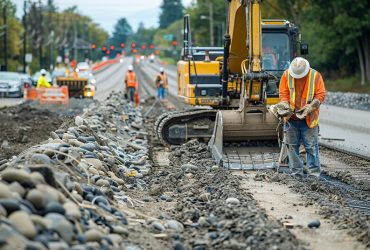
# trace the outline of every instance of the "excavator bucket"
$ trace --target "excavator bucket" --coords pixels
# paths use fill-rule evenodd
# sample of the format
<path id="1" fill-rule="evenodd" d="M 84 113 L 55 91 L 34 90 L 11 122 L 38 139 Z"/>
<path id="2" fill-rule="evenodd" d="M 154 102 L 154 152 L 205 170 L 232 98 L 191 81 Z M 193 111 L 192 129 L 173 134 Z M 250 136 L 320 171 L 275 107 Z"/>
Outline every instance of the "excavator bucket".
<path id="1" fill-rule="evenodd" d="M 218 111 L 216 118 L 215 126 L 212 137 L 209 142 L 209 147 L 216 162 L 226 168 L 231 169 L 247 170 L 270 169 L 278 167 L 279 157 L 280 152 L 279 145 L 278 126 L 279 122 L 277 118 L 268 112 L 266 107 L 247 107 L 243 110 L 228 110 Z"/>

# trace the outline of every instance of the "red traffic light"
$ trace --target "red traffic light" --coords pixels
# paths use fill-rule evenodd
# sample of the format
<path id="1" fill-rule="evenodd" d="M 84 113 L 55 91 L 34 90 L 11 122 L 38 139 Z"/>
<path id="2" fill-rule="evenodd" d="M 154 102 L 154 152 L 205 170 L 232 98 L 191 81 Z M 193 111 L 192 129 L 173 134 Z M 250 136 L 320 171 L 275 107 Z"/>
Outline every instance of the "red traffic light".
<path id="1" fill-rule="evenodd" d="M 106 53 L 108 55 L 112 52 L 109 50 L 107 50 Z"/>
<path id="2" fill-rule="evenodd" d="M 121 42 L 123 43 L 120 43 L 120 47 L 123 48 L 125 47 L 125 43 Z"/>
<path id="3" fill-rule="evenodd" d="M 150 49 L 154 49 L 155 47 L 155 45 L 154 44 L 150 44 Z"/>
<path id="4" fill-rule="evenodd" d="M 114 50 L 115 48 L 114 44 L 113 46 L 112 44 L 110 47 L 110 50 Z"/>
<path id="5" fill-rule="evenodd" d="M 136 48 L 136 43 L 134 42 L 132 42 L 131 45 L 132 48 Z"/>
<path id="6" fill-rule="evenodd" d="M 107 47 L 105 46 L 103 46 L 102 49 L 103 52 L 107 51 Z"/>
<path id="7" fill-rule="evenodd" d="M 146 45 L 144 43 L 141 47 L 142 50 L 145 50 L 146 49 Z"/>
<path id="8" fill-rule="evenodd" d="M 98 46 L 94 43 L 92 44 L 91 45 L 91 49 L 96 49 L 97 47 Z"/>
<path id="9" fill-rule="evenodd" d="M 175 48 L 177 45 L 177 41 L 175 39 L 173 42 L 172 40 L 172 44 Z"/>

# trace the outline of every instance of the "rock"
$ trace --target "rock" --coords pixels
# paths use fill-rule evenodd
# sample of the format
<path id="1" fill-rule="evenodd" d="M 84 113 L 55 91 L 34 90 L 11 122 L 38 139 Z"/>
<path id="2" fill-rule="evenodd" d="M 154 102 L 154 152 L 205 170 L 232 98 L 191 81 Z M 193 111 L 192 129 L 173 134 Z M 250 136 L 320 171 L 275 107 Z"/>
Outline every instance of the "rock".
<path id="1" fill-rule="evenodd" d="M 45 184 L 38 184 L 37 186 L 37 190 L 44 194 L 45 203 L 48 203 L 54 201 L 54 202 L 58 202 L 59 200 L 59 193 L 57 190 L 50 186 Z"/>
<path id="2" fill-rule="evenodd" d="M 44 154 L 33 154 L 30 160 L 31 163 L 36 164 L 42 164 L 49 165 L 51 164 L 51 160 L 50 160 L 49 156 L 48 156 Z"/>
<path id="3" fill-rule="evenodd" d="M 11 213 L 8 219 L 14 226 L 17 230 L 25 236 L 30 239 L 32 239 L 36 236 L 37 232 L 37 231 L 30 217 L 26 212 L 22 211 L 18 211 Z"/>
<path id="4" fill-rule="evenodd" d="M 92 152 L 93 152 L 96 147 L 95 144 L 91 143 L 87 143 L 83 145 L 79 148 Z"/>
<path id="5" fill-rule="evenodd" d="M 165 231 L 165 228 L 160 222 L 156 221 L 151 224 L 152 228 L 156 230 L 161 232 Z"/>
<path id="6" fill-rule="evenodd" d="M 68 250 L 70 249 L 67 243 L 63 241 L 59 241 L 55 242 L 56 241 L 50 241 L 52 242 L 48 242 L 48 249 L 53 250 Z"/>
<path id="7" fill-rule="evenodd" d="M 61 219 L 63 220 L 53 221 L 52 224 L 50 228 L 51 228 L 57 231 L 59 234 L 63 239 L 65 241 L 68 243 L 69 243 L 72 241 L 74 234 L 73 226 L 70 222 L 65 219 Z"/>
<path id="8" fill-rule="evenodd" d="M 57 213 L 63 215 L 65 214 L 65 210 L 63 206 L 57 202 L 53 201 L 48 203 L 45 209 L 45 214 L 52 213 Z"/>
<path id="9" fill-rule="evenodd" d="M 97 241 L 95 242 L 100 242 L 100 240 L 101 240 L 103 236 L 102 232 L 98 231 L 100 230 L 95 229 L 91 229 L 87 231 L 84 234 L 85 237 L 88 242 L 92 242 Z"/>
<path id="10" fill-rule="evenodd" d="M 50 227 L 51 223 L 49 220 L 43 217 L 38 215 L 33 214 L 31 215 L 30 216 L 30 217 L 35 226 L 37 226 L 43 229 L 48 229 L 46 228 Z"/>
<path id="11" fill-rule="evenodd" d="M 123 241 L 123 237 L 121 235 L 117 234 L 110 234 L 106 236 L 114 243 L 118 245 L 122 243 Z"/>
<path id="12" fill-rule="evenodd" d="M 84 143 L 79 141 L 76 139 L 69 139 L 68 142 L 70 144 L 73 146 L 78 147 L 80 147 L 84 145 Z"/>
<path id="13" fill-rule="evenodd" d="M 68 141 L 72 139 L 75 139 L 76 141 L 76 137 L 73 135 L 68 133 L 64 133 L 62 137 L 62 138 L 64 141 Z"/>
<path id="14" fill-rule="evenodd" d="M 314 220 L 309 223 L 308 222 L 308 226 L 307 224 L 308 228 L 319 228 L 321 224 L 319 220 L 315 219 L 317 220 Z"/>
<path id="15" fill-rule="evenodd" d="M 99 179 L 95 184 L 98 186 L 102 186 L 109 187 L 110 185 L 109 181 L 104 179 Z"/>
<path id="16" fill-rule="evenodd" d="M 233 197 L 229 197 L 231 198 L 226 199 L 226 204 L 231 205 L 238 205 L 240 203 L 239 199 Z"/>
<path id="17" fill-rule="evenodd" d="M 66 212 L 66 215 L 70 216 L 76 219 L 80 219 L 81 217 L 81 213 L 79 208 L 75 203 L 71 202 L 67 202 L 63 204 L 63 206 Z"/>
<path id="18" fill-rule="evenodd" d="M 25 190 L 18 182 L 12 182 L 9 186 L 8 184 L 9 189 L 13 192 L 14 192 L 18 193 L 22 198 L 24 196 L 26 191 Z"/>
<path id="19" fill-rule="evenodd" d="M 217 165 L 214 165 L 211 167 L 211 171 L 217 171 L 221 168 Z"/>
<path id="20" fill-rule="evenodd" d="M 0 226 L 0 237 L 1 249 L 7 250 L 20 249 L 26 249 L 26 246 L 28 242 L 28 239 L 21 234 L 19 233 L 9 225 L 5 223 L 1 223 Z"/>
<path id="21" fill-rule="evenodd" d="M 16 211 L 20 210 L 20 206 L 19 202 L 15 199 L 0 199 L 0 205 L 6 210 L 7 214 L 10 214 Z"/>
<path id="22" fill-rule="evenodd" d="M 28 243 L 27 241 L 27 245 L 25 249 L 30 250 L 46 250 L 47 248 L 40 242 L 33 241 L 29 241 Z"/>
<path id="23" fill-rule="evenodd" d="M 3 183 L 0 182 L 0 199 L 5 198 L 5 199 L 7 198 L 11 198 L 13 197 L 11 191 L 8 186 Z"/>
<path id="24" fill-rule="evenodd" d="M 103 164 L 99 159 L 89 158 L 85 158 L 84 161 L 95 168 L 95 169 L 99 170 L 103 170 L 104 168 L 103 169 Z"/>
<path id="25" fill-rule="evenodd" d="M 7 217 L 8 214 L 5 208 L 1 205 L 0 206 L 0 217 L 3 216 L 3 217 Z"/>
<path id="26" fill-rule="evenodd" d="M 89 167 L 91 168 L 88 168 L 88 170 L 91 174 L 95 175 L 99 175 L 99 171 L 93 167 Z"/>
<path id="27" fill-rule="evenodd" d="M 59 135 L 53 131 L 51 132 L 50 133 L 51 138 L 56 139 L 61 139 L 61 137 L 59 137 Z"/>
<path id="28" fill-rule="evenodd" d="M 35 208 L 39 209 L 43 209 L 45 205 L 44 195 L 41 191 L 36 189 L 33 189 L 29 191 L 26 197 L 27 200 L 33 204 Z"/>
<path id="29" fill-rule="evenodd" d="M 42 184 L 46 183 L 44 177 L 41 173 L 37 172 L 32 172 L 30 175 L 30 177 L 33 183 L 38 184 Z"/>
<path id="30" fill-rule="evenodd" d="M 182 170 L 186 172 L 193 172 L 198 170 L 198 167 L 192 164 L 188 163 L 187 164 L 183 164 L 181 167 Z"/>
<path id="31" fill-rule="evenodd" d="M 129 234 L 129 233 L 128 229 L 125 228 L 121 226 L 113 226 L 112 228 L 114 229 L 112 230 L 114 234 L 115 233 L 121 235 L 128 236 Z"/>
<path id="32" fill-rule="evenodd" d="M 30 178 L 30 174 L 27 172 L 22 170 L 14 169 L 5 169 L 1 174 L 2 180 L 9 182 L 13 182 L 16 181 L 22 183 L 23 183 L 29 180 Z"/>
<path id="33" fill-rule="evenodd" d="M 178 221 L 174 220 L 167 220 L 166 222 L 166 226 L 169 228 L 174 230 L 179 233 L 183 232 L 184 228 L 183 224 Z"/>
<path id="34" fill-rule="evenodd" d="M 202 193 L 199 197 L 199 200 L 206 202 L 210 200 L 211 196 L 211 194 L 207 192 L 206 193 Z"/>
<path id="35" fill-rule="evenodd" d="M 175 242 L 173 249 L 176 250 L 186 250 L 186 247 L 180 242 Z"/>
<path id="36" fill-rule="evenodd" d="M 84 119 L 80 116 L 76 116 L 75 119 L 75 125 L 78 126 L 82 126 L 84 123 Z"/>

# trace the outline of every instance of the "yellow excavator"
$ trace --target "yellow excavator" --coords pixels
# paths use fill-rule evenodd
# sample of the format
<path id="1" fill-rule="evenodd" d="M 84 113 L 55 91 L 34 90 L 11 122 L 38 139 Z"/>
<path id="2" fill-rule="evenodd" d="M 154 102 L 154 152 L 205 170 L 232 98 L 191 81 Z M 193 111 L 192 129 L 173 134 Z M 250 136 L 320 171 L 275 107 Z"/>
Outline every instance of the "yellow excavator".
<path id="1" fill-rule="evenodd" d="M 278 103 L 278 89 L 279 79 L 293 58 L 297 56 L 297 47 L 300 37 L 297 27 L 285 20 L 261 20 L 261 1 L 229 0 L 227 4 L 227 25 L 223 49 L 208 47 L 192 47 L 189 15 L 184 17 L 184 48 L 182 52 L 182 59 L 178 63 L 178 95 L 185 103 L 198 107 L 189 110 L 167 113 L 159 117 L 156 122 L 157 134 L 164 144 L 178 145 L 194 138 L 202 139 L 208 141 L 213 156 L 217 163 L 231 169 L 257 169 L 274 168 L 278 166 L 279 158 L 279 137 L 281 136 L 278 119 L 268 111 L 268 106 Z M 301 44 L 301 54 L 303 49 L 308 45 Z"/>

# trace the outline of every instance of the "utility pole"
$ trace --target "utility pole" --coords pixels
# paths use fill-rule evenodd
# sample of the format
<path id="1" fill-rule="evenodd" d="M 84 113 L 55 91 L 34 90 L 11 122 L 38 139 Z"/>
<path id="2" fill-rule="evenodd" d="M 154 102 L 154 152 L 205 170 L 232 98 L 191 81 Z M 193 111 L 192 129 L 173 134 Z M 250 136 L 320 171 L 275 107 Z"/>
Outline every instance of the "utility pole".
<path id="1" fill-rule="evenodd" d="M 210 0 L 208 3 L 209 3 L 209 15 L 210 31 L 210 44 L 213 48 L 214 44 L 214 32 L 213 28 L 214 24 L 212 23 L 214 23 L 213 16 L 213 4 Z"/>
<path id="2" fill-rule="evenodd" d="M 23 24 L 24 28 L 23 45 L 23 72 L 26 73 L 26 62 L 27 44 L 27 18 L 26 20 L 27 12 L 27 0 L 24 0 L 24 9 Z"/>
<path id="3" fill-rule="evenodd" d="M 51 71 L 51 67 L 54 63 L 53 62 L 53 55 L 52 50 L 53 50 L 52 46 L 54 37 L 54 31 L 52 29 L 52 8 L 51 3 L 52 2 L 48 1 L 48 29 L 49 41 L 48 39 L 49 45 L 49 63 L 48 61 L 49 68 Z"/>
<path id="4" fill-rule="evenodd" d="M 7 71 L 8 61 L 8 46 L 7 35 L 8 31 L 7 20 L 7 0 L 3 0 L 3 16 L 4 34 L 3 38 L 4 52 L 4 71 Z"/>
<path id="5" fill-rule="evenodd" d="M 41 0 L 39 0 L 39 31 L 38 35 L 39 43 L 39 60 L 40 68 L 43 68 L 42 56 L 43 38 L 43 28 L 42 21 L 43 23 L 42 10 L 42 5 Z"/>

